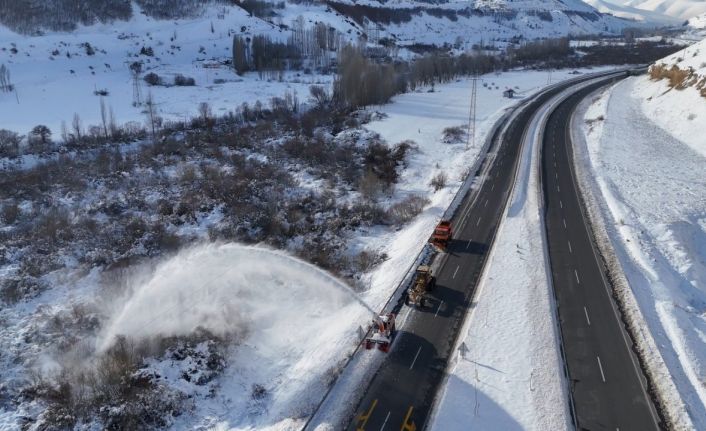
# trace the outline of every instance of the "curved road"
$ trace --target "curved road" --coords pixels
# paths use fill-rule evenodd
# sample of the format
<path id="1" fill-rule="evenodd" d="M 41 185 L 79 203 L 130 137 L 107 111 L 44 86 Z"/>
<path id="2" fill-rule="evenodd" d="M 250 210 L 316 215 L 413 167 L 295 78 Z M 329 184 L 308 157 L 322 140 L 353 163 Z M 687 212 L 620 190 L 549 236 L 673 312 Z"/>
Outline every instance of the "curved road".
<path id="1" fill-rule="evenodd" d="M 550 115 L 545 128 L 542 156 L 542 179 L 545 202 L 545 221 L 554 289 L 557 300 L 565 360 L 569 369 L 570 386 L 575 408 L 575 419 L 579 430 L 645 431 L 660 429 L 660 420 L 647 391 L 647 384 L 633 349 L 633 344 L 613 300 L 611 287 L 606 276 L 607 272 L 595 248 L 587 219 L 584 214 L 573 166 L 573 155 L 570 137 L 570 124 L 572 113 L 583 99 L 611 81 L 594 84 L 577 92 L 560 104 Z"/>
<path id="2" fill-rule="evenodd" d="M 479 188 L 468 195 L 454 217 L 455 237 L 438 265 L 436 290 L 431 293 L 432 300 L 425 310 L 412 311 L 407 319 L 401 318 L 393 348 L 372 380 L 349 423 L 348 430 L 419 430 L 426 426 L 430 411 L 454 346 L 510 193 L 521 153 L 521 145 L 528 125 L 540 109 L 556 95 L 577 83 L 571 82 L 546 91 L 528 103 L 516 108 L 519 112 L 496 131 L 487 157 L 479 171 L 485 174 Z M 609 373 L 611 390 L 590 389 L 597 383 L 577 385 L 576 380 L 583 368 L 592 372 L 583 362 L 575 362 L 573 352 L 590 351 L 582 339 L 575 340 L 569 327 L 562 328 L 566 342 L 574 347 L 566 348 L 570 372 L 574 381 L 572 391 L 576 400 L 576 411 L 581 429 L 654 429 L 654 426 L 630 427 L 631 419 L 640 416 L 634 423 L 649 423 L 651 404 L 640 387 L 626 385 L 624 390 L 615 392 L 613 397 L 601 399 L 625 381 L 613 374 L 631 367 L 615 365 L 631 356 L 597 351 Z M 614 345 L 616 336 L 620 337 L 621 331 L 596 322 L 592 328 L 599 332 L 605 330 L 614 334 L 605 338 L 606 349 L 629 351 L 629 345 L 623 342 Z M 555 271 L 555 284 L 564 282 L 569 266 L 552 258 L 552 266 Z M 613 305 L 609 303 L 589 303 L 596 319 L 603 320 Z M 563 324 L 576 310 L 562 306 L 560 310 Z M 584 268 L 585 262 L 577 262 L 582 278 L 596 272 Z M 615 401 L 634 389 L 638 392 L 627 396 L 631 402 Z M 548 233 L 563 235 L 552 222 Z M 581 223 L 580 212 L 569 216 L 575 223 Z M 553 242 L 552 251 L 555 255 L 565 253 Z M 565 170 L 569 169 L 568 156 L 560 162 Z M 563 196 L 561 204 L 553 197 L 547 203 L 563 205 Z M 577 241 L 575 248 L 591 243 Z M 556 188 L 557 184 L 546 182 L 547 187 Z M 556 126 L 547 136 L 557 133 Z M 585 278 L 584 286 L 594 279 Z M 595 74 L 578 82 L 595 78 Z M 548 211 L 548 222 L 553 213 Z M 398 303 L 396 312 L 403 306 Z M 618 421 L 621 412 L 624 420 Z M 571 296 L 574 290 L 567 290 Z M 583 328 L 577 332 L 583 334 Z"/>

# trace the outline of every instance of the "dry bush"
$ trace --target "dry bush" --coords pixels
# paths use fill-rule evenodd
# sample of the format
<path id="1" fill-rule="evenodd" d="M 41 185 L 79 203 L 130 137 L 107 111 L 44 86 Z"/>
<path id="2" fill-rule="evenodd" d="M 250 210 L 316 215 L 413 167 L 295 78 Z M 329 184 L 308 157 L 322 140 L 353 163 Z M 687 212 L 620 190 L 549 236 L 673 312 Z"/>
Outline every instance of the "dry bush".
<path id="1" fill-rule="evenodd" d="M 0 214 L 3 222 L 8 225 L 12 225 L 17 221 L 21 214 L 21 211 L 19 207 L 16 202 L 8 202 L 10 203 L 5 203 L 2 207 Z"/>
<path id="2" fill-rule="evenodd" d="M 387 255 L 383 253 L 379 253 L 374 251 L 368 250 L 364 250 L 359 252 L 354 261 L 356 268 L 359 272 L 367 272 L 375 266 L 381 263 L 387 259 Z"/>
<path id="3" fill-rule="evenodd" d="M 459 126 L 452 127 L 448 127 L 443 130 L 443 142 L 449 144 L 453 144 L 457 143 L 462 142 L 465 135 L 465 131 L 463 127 Z"/>
<path id="4" fill-rule="evenodd" d="M 387 211 L 388 218 L 392 224 L 403 224 L 411 220 L 419 214 L 430 202 L 428 198 L 416 195 L 412 195 L 405 198 L 401 201 L 391 206 Z"/>
<path id="5" fill-rule="evenodd" d="M 438 174 L 434 176 L 430 182 L 430 187 L 431 185 L 434 190 L 434 191 L 438 191 L 446 186 L 448 179 L 448 178 L 445 172 L 439 172 Z"/>

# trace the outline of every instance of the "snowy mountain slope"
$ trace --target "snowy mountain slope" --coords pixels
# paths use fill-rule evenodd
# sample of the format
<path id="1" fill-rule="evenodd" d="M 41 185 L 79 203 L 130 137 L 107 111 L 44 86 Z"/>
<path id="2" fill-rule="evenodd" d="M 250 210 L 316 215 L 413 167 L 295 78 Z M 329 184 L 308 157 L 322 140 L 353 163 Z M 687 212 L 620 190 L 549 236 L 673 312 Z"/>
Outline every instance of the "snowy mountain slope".
<path id="1" fill-rule="evenodd" d="M 706 13 L 697 16 L 690 19 L 688 23 L 689 26 L 695 29 L 706 29 Z"/>
<path id="2" fill-rule="evenodd" d="M 702 155 L 706 157 L 706 141 L 700 133 L 694 133 L 694 124 L 706 120 L 706 39 L 655 63 L 650 70 L 651 77 L 654 81 L 648 82 L 646 78 L 642 80 L 639 87 L 644 100 L 643 109 L 651 120 Z"/>
<path id="3" fill-rule="evenodd" d="M 668 16 L 658 12 L 641 9 L 626 4 L 622 4 L 615 0 L 586 0 L 586 2 L 597 9 L 600 13 L 608 13 L 618 17 L 644 22 L 649 22 L 661 25 L 678 25 L 684 21 L 679 18 Z"/>
<path id="4" fill-rule="evenodd" d="M 619 6 L 624 6 L 658 13 L 685 21 L 693 17 L 706 12 L 706 2 L 699 0 L 605 0 L 606 2 L 615 4 Z M 590 4 L 595 0 L 589 0 Z"/>
<path id="5" fill-rule="evenodd" d="M 143 73 L 154 72 L 170 83 L 177 74 L 195 78 L 195 86 L 150 86 L 140 81 L 141 98 L 151 93 L 157 105 L 158 114 L 166 121 L 183 121 L 195 115 L 198 105 L 203 102 L 209 103 L 215 112 L 223 112 L 244 102 L 266 101 L 287 91 L 306 94 L 310 85 L 316 83 L 328 85 L 332 78 L 315 74 L 286 73 L 279 79 L 267 79 L 250 72 L 238 77 L 225 63 L 230 60 L 233 34 L 249 37 L 262 34 L 282 42 L 293 36 L 295 28 L 312 29 L 316 23 L 324 23 L 340 35 L 343 41 L 356 42 L 364 34 L 373 47 L 385 37 L 404 47 L 416 44 L 455 45 L 460 49 L 469 49 L 475 44 L 492 45 L 502 48 L 512 39 L 528 39 L 565 36 L 569 34 L 617 33 L 629 23 L 610 16 L 603 16 L 582 2 L 533 2 L 478 1 L 478 9 L 470 10 L 467 2 L 456 1 L 439 5 L 406 1 L 349 10 L 336 5 L 284 3 L 266 20 L 255 17 L 238 7 L 213 6 L 204 8 L 197 17 L 158 20 L 135 5 L 131 19 L 81 26 L 68 33 L 46 32 L 41 36 L 24 36 L 0 26 L 0 62 L 10 70 L 16 94 L 0 93 L 0 115 L 3 119 L 2 127 L 24 133 L 37 124 L 46 124 L 57 137 L 63 122 L 70 124 L 75 113 L 86 127 L 100 123 L 100 96 L 94 93 L 105 89 L 104 104 L 113 110 L 118 123 L 145 120 L 142 106 L 133 106 L 136 96 L 128 64 L 137 61 L 143 62 Z M 141 55 L 142 48 L 151 48 L 153 55 Z M 410 56 L 411 52 L 401 49 L 399 56 Z M 350 18 L 338 11 L 350 12 Z"/>

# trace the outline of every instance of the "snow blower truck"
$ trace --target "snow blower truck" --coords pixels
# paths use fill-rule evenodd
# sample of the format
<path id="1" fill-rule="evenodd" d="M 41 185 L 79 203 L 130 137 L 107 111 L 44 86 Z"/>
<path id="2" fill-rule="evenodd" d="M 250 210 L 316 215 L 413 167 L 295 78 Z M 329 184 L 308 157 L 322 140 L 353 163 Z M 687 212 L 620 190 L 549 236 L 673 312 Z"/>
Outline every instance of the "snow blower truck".
<path id="1" fill-rule="evenodd" d="M 427 265 L 420 265 L 416 270 L 414 282 L 409 288 L 405 298 L 405 304 L 409 306 L 414 306 L 418 308 L 424 308 L 425 305 L 427 292 L 432 291 L 436 284 L 436 277 L 433 276 L 431 267 Z"/>
<path id="2" fill-rule="evenodd" d="M 443 220 L 438 223 L 429 241 L 432 245 L 441 251 L 445 251 L 453 237 L 452 230 L 451 222 L 447 220 Z"/>
<path id="3" fill-rule="evenodd" d="M 374 348 L 377 344 L 378 349 L 386 353 L 389 352 L 392 341 L 396 333 L 395 320 L 395 314 L 389 313 L 390 314 L 376 316 L 373 320 L 373 325 L 370 335 L 364 340 L 365 349 L 369 350 Z"/>

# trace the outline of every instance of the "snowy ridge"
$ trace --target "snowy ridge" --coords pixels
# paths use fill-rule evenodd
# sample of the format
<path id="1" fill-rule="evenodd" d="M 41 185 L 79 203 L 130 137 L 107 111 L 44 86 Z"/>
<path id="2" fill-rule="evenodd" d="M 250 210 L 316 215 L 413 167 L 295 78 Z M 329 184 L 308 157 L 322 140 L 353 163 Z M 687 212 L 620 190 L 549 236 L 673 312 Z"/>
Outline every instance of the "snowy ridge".
<path id="1" fill-rule="evenodd" d="M 700 0 L 602 0 L 610 4 L 653 12 L 679 19 L 683 22 L 695 16 L 706 12 L 706 3 Z M 592 5 L 595 0 L 588 0 Z"/>
<path id="2" fill-rule="evenodd" d="M 613 0 L 584 0 L 589 4 L 595 8 L 600 12 L 610 14 L 618 17 L 637 21 L 653 23 L 656 25 L 678 25 L 684 22 L 681 18 L 670 16 L 654 11 L 636 8 L 627 4 L 621 4 Z"/>

